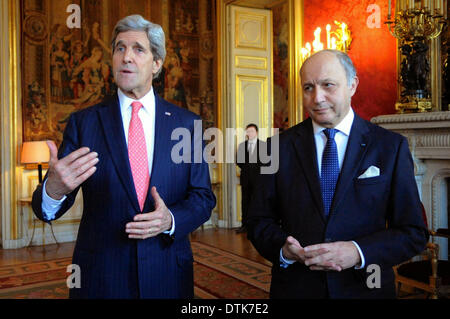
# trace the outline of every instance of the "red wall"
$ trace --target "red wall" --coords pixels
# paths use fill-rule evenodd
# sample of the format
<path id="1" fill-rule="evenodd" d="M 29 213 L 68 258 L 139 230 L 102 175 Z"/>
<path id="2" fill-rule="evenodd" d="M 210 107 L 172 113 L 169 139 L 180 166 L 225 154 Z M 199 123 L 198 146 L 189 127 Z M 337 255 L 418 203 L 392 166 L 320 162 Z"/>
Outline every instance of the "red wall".
<path id="1" fill-rule="evenodd" d="M 395 107 L 397 87 L 396 44 L 395 38 L 389 32 L 387 27 L 384 23 L 388 12 L 388 0 L 363 0 L 359 1 L 349 0 L 320 1 L 316 0 L 304 0 L 304 43 L 314 41 L 314 31 L 317 27 L 321 27 L 321 41 L 326 47 L 326 33 L 325 28 L 328 23 L 332 26 L 332 31 L 337 28 L 333 21 L 345 22 L 349 27 L 353 39 L 348 53 L 356 67 L 360 82 L 356 93 L 352 100 L 352 108 L 363 118 L 369 120 L 375 116 L 395 113 Z M 367 19 L 374 12 L 366 12 L 369 4 L 377 4 L 380 8 L 380 28 L 368 28 Z M 395 1 L 392 1 L 392 7 L 395 8 Z"/>

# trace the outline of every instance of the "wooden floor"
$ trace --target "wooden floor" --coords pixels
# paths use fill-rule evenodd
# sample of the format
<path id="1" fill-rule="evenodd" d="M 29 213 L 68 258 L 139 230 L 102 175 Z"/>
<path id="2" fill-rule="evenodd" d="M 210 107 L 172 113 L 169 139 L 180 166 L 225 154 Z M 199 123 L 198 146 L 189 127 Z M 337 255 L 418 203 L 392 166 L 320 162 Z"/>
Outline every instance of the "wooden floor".
<path id="1" fill-rule="evenodd" d="M 235 230 L 225 229 L 210 229 L 202 230 L 200 229 L 191 234 L 191 241 L 198 241 L 221 249 L 238 255 L 260 263 L 265 263 L 271 267 L 271 263 L 259 255 L 259 254 L 247 238 L 247 234 L 243 233 L 237 234 Z"/>
<path id="2" fill-rule="evenodd" d="M 192 241 L 198 241 L 227 251 L 257 262 L 265 263 L 270 266 L 271 264 L 259 255 L 247 238 L 246 233 L 236 234 L 234 230 L 228 229 L 210 229 L 203 230 L 199 229 L 192 233 L 191 238 Z M 32 262 L 50 260 L 59 258 L 72 257 L 74 246 L 74 241 L 69 243 L 53 244 L 49 244 L 45 246 L 35 246 L 17 249 L 0 249 L 0 266 L 22 264 Z"/>

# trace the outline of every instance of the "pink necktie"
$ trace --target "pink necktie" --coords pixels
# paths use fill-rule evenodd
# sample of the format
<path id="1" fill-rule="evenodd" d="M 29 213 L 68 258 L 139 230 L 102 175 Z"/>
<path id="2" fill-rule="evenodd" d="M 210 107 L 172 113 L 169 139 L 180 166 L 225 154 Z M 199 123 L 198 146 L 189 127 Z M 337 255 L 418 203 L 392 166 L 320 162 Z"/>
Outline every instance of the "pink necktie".
<path id="1" fill-rule="evenodd" d="M 143 210 L 144 203 L 146 198 L 150 180 L 148 164 L 147 150 L 144 132 L 141 120 L 138 116 L 138 112 L 143 105 L 139 102 L 134 102 L 131 104 L 132 108 L 132 115 L 129 127 L 128 138 L 128 152 L 131 169 L 135 187 L 141 211 Z"/>

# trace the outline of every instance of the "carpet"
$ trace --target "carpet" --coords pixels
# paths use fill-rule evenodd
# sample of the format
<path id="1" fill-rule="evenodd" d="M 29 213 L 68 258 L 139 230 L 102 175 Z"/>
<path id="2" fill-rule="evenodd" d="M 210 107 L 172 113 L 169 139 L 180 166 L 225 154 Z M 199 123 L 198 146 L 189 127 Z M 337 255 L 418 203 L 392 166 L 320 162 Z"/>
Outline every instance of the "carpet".
<path id="1" fill-rule="evenodd" d="M 269 297 L 270 277 L 270 267 L 214 247 L 198 242 L 192 242 L 192 249 L 194 257 L 194 290 L 195 298 L 204 299 L 265 299 Z M 66 279 L 69 274 L 66 270 L 67 265 L 71 264 L 71 258 L 64 258 L 55 260 L 0 267 L 0 299 L 68 299 L 68 289 L 66 285 Z"/>
<path id="2" fill-rule="evenodd" d="M 68 298 L 68 289 L 66 285 L 66 279 L 69 274 L 66 270 L 68 265 L 71 264 L 71 258 L 64 258 L 54 260 L 9 266 L 0 266 L 0 299 L 63 299 Z"/>
<path id="3" fill-rule="evenodd" d="M 204 299 L 216 298 L 235 299 L 254 299 L 252 298 L 264 299 L 269 297 L 269 293 L 271 274 L 271 270 L 269 266 L 256 262 L 200 242 L 191 242 L 194 259 L 194 292 L 196 297 Z"/>

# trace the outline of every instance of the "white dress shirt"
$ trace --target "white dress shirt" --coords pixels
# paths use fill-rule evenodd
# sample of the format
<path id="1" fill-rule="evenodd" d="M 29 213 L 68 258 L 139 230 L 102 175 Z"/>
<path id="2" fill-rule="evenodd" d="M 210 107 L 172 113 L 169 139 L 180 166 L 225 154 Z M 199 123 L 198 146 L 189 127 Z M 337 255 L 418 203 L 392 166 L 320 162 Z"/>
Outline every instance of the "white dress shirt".
<path id="1" fill-rule="evenodd" d="M 251 139 L 248 140 L 248 150 L 249 154 L 252 154 L 255 148 L 257 140 L 256 136 L 255 138 Z"/>
<path id="2" fill-rule="evenodd" d="M 334 139 L 336 143 L 338 154 L 339 170 L 341 170 L 344 159 L 350 133 L 354 118 L 354 113 L 351 107 L 349 112 L 339 124 L 334 128 L 339 131 L 337 131 Z M 316 122 L 312 121 L 314 137 L 315 141 L 317 158 L 317 162 L 319 171 L 319 176 L 321 176 L 321 169 L 322 157 L 323 153 L 327 140 L 327 138 L 323 131 L 327 128 L 318 125 Z M 358 269 L 363 268 L 365 264 L 365 260 L 362 252 L 358 244 L 354 241 L 352 241 L 355 245 L 358 251 L 361 258 L 361 265 L 354 268 Z M 281 266 L 286 267 L 290 264 L 294 263 L 296 261 L 285 259 L 282 254 L 282 250 L 281 248 L 280 255 Z"/>
<path id="3" fill-rule="evenodd" d="M 138 101 L 142 103 L 143 107 L 139 110 L 138 115 L 142 123 L 147 149 L 149 172 L 152 173 L 155 134 L 155 97 L 153 88 L 145 95 L 141 99 L 137 100 L 132 99 L 125 95 L 119 87 L 118 92 L 118 96 L 123 125 L 124 133 L 127 146 L 128 146 L 128 132 L 131 119 L 132 111 L 131 103 Z M 46 180 L 43 186 L 44 187 L 42 205 L 42 210 L 44 215 L 49 221 L 54 219 L 57 212 L 66 198 L 66 195 L 60 200 L 56 200 L 49 197 L 45 190 Z M 174 218 L 172 214 L 172 230 L 168 233 L 173 234 L 175 227 Z"/>

